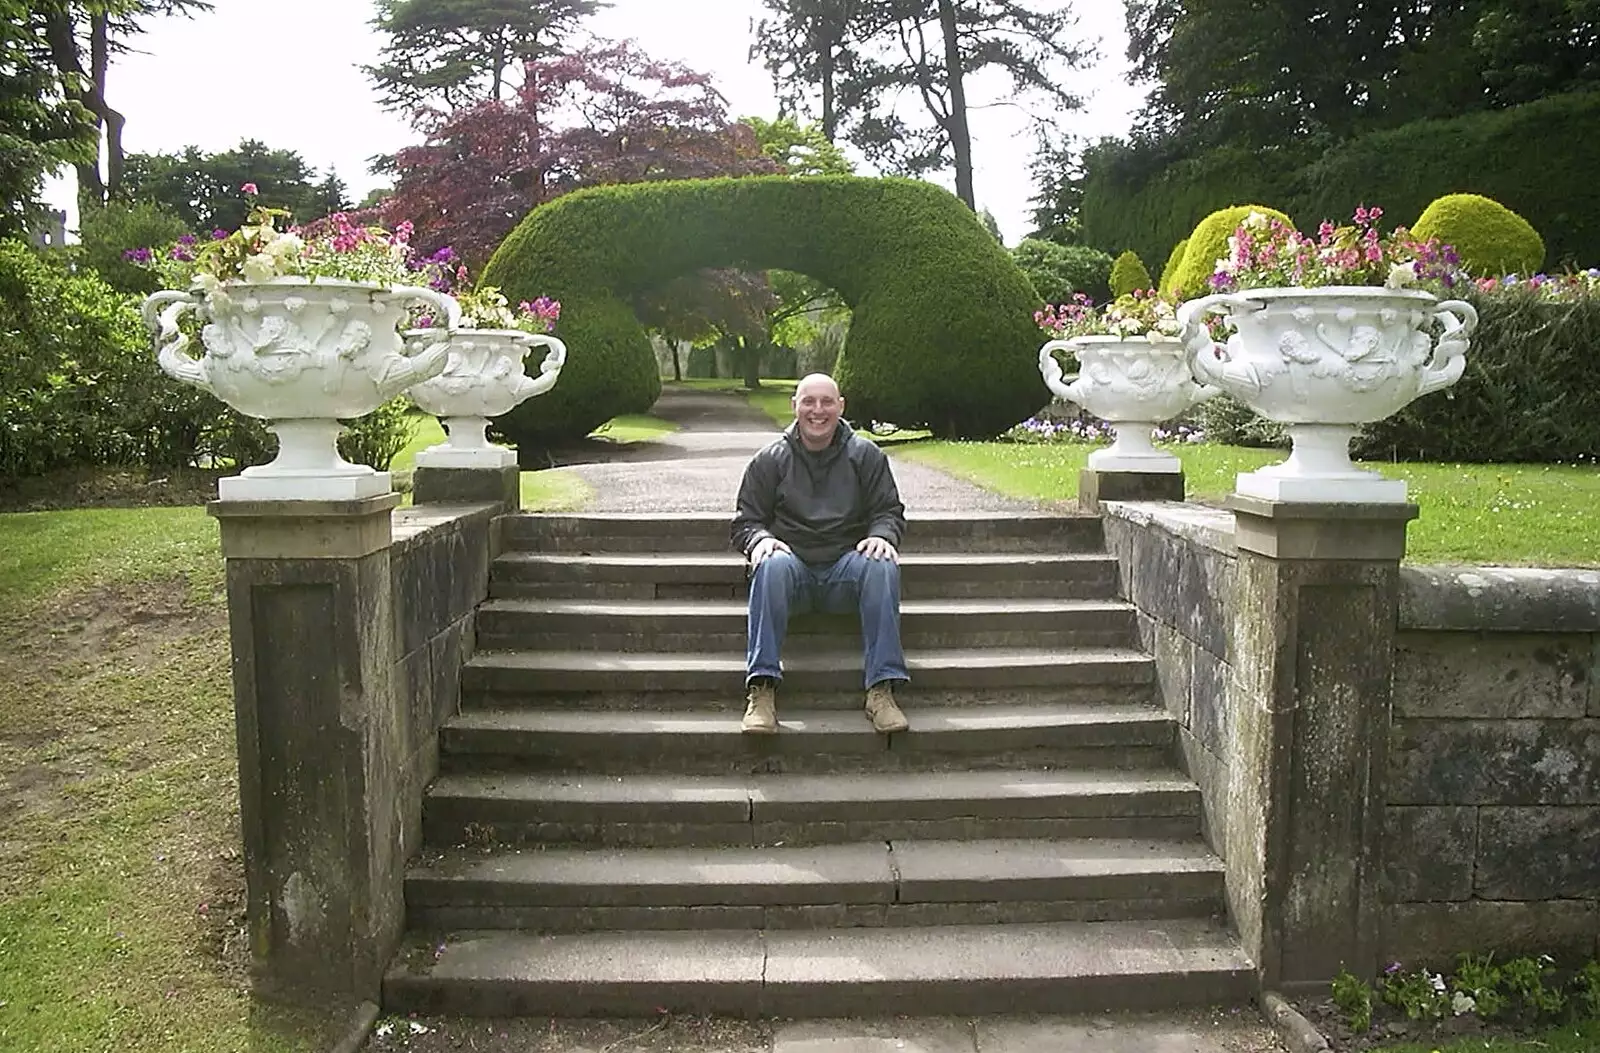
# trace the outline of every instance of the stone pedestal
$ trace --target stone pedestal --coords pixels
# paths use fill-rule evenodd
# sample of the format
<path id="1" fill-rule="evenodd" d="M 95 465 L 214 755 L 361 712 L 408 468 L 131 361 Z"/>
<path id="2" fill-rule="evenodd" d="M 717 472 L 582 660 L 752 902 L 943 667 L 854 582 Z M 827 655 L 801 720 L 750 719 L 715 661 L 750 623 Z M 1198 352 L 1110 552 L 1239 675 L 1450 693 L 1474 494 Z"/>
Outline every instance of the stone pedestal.
<path id="1" fill-rule="evenodd" d="M 1324 986 L 1342 968 L 1370 976 L 1378 963 L 1384 754 L 1398 607 L 1398 565 L 1404 551 L 1406 524 L 1418 511 L 1411 504 L 1291 504 L 1235 495 L 1229 500 L 1236 517 L 1237 587 L 1231 637 L 1234 665 L 1228 803 L 1237 827 L 1229 834 L 1230 902 L 1247 948 L 1258 961 L 1264 987 L 1291 990 Z"/>
<path id="2" fill-rule="evenodd" d="M 497 468 L 460 468 L 417 465 L 413 473 L 413 501 L 417 504 L 436 504 L 465 505 L 487 503 L 499 503 L 506 514 L 520 510 L 520 473 L 513 456 L 513 463 Z"/>
<path id="3" fill-rule="evenodd" d="M 1147 472 L 1101 471 L 1087 468 L 1080 471 L 1078 496 L 1079 508 L 1086 512 L 1098 512 L 1101 501 L 1157 501 L 1162 500 L 1183 501 L 1185 497 L 1185 478 L 1182 472 Z"/>
<path id="4" fill-rule="evenodd" d="M 227 578 L 240 777 L 240 799 L 251 945 L 258 989 L 268 996 L 309 1004 L 377 999 L 383 968 L 398 944 L 404 923 L 401 774 L 406 748 L 403 706 L 394 679 L 396 640 L 391 569 L 391 512 L 400 499 L 393 493 L 355 501 L 212 502 L 207 509 L 220 523 Z"/>

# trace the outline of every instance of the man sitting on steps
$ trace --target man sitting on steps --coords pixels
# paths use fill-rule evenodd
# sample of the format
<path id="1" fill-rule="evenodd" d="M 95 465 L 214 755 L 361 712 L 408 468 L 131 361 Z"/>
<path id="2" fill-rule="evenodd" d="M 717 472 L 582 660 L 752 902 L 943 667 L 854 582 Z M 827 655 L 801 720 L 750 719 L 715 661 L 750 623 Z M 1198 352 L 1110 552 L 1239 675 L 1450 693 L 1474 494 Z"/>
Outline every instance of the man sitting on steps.
<path id="1" fill-rule="evenodd" d="M 886 455 L 840 420 L 845 404 L 832 377 L 813 373 L 798 382 L 792 402 L 796 419 L 782 437 L 757 453 L 744 472 L 732 527 L 732 545 L 748 559 L 750 579 L 747 652 L 747 708 L 741 725 L 745 733 L 776 733 L 776 685 L 782 679 L 781 652 L 790 615 L 818 608 L 831 614 L 859 610 L 864 646 L 866 712 L 877 732 L 905 731 L 909 724 L 893 698 L 893 681 L 909 679 L 900 640 L 898 545 L 905 529 L 904 508 Z"/>

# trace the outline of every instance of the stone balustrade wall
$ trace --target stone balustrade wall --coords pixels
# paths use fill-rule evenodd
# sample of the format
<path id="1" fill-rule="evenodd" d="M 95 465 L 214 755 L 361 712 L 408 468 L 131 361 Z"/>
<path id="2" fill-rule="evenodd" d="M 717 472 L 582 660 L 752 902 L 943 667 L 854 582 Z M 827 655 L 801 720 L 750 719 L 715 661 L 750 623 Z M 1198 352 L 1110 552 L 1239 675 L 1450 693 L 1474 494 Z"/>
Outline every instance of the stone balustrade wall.
<path id="1" fill-rule="evenodd" d="M 1600 571 L 1403 566 L 1399 577 L 1398 626 L 1387 755 L 1371 782 L 1382 799 L 1382 958 L 1443 966 L 1464 949 L 1495 950 L 1499 955 L 1553 952 L 1570 961 L 1600 954 Z M 1103 507 L 1107 546 L 1120 562 L 1122 595 L 1138 607 L 1142 644 L 1156 659 L 1160 698 L 1178 724 L 1181 753 L 1204 795 L 1207 838 L 1226 860 L 1231 910 L 1248 947 L 1262 945 L 1261 897 L 1269 877 L 1257 863 L 1269 823 L 1248 791 L 1263 761 L 1242 682 L 1234 627 L 1241 587 L 1232 513 L 1196 505 L 1110 502 Z"/>

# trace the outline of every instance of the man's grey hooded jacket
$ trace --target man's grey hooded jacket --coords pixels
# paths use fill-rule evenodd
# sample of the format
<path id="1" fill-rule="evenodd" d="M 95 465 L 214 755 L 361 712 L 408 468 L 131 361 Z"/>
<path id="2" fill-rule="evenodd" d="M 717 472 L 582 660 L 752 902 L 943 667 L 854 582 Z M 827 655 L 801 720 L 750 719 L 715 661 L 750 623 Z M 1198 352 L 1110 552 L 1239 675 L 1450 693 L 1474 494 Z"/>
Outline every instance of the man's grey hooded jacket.
<path id="1" fill-rule="evenodd" d="M 806 449 L 793 423 L 780 438 L 757 453 L 744 472 L 731 531 L 732 546 L 746 556 L 760 540 L 771 535 L 786 543 L 798 558 L 809 564 L 831 564 L 868 536 L 879 536 L 898 548 L 905 529 L 904 509 L 886 455 L 874 444 L 856 435 L 841 419 L 830 445 L 817 453 Z"/>

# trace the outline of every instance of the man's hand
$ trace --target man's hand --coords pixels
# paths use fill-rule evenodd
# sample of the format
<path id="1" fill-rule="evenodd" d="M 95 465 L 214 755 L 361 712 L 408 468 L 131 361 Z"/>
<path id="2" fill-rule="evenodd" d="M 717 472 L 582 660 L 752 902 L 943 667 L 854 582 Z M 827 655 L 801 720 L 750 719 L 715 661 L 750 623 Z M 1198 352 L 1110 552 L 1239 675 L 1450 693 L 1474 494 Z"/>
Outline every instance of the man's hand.
<path id="1" fill-rule="evenodd" d="M 890 542 L 883 538 L 875 536 L 869 536 L 858 543 L 855 549 L 869 559 L 887 559 L 898 564 L 898 554 L 895 548 Z"/>
<path id="2" fill-rule="evenodd" d="M 750 566 L 755 567 L 776 553 L 790 553 L 790 547 L 776 537 L 768 536 L 760 540 L 751 550 L 749 557 Z"/>

